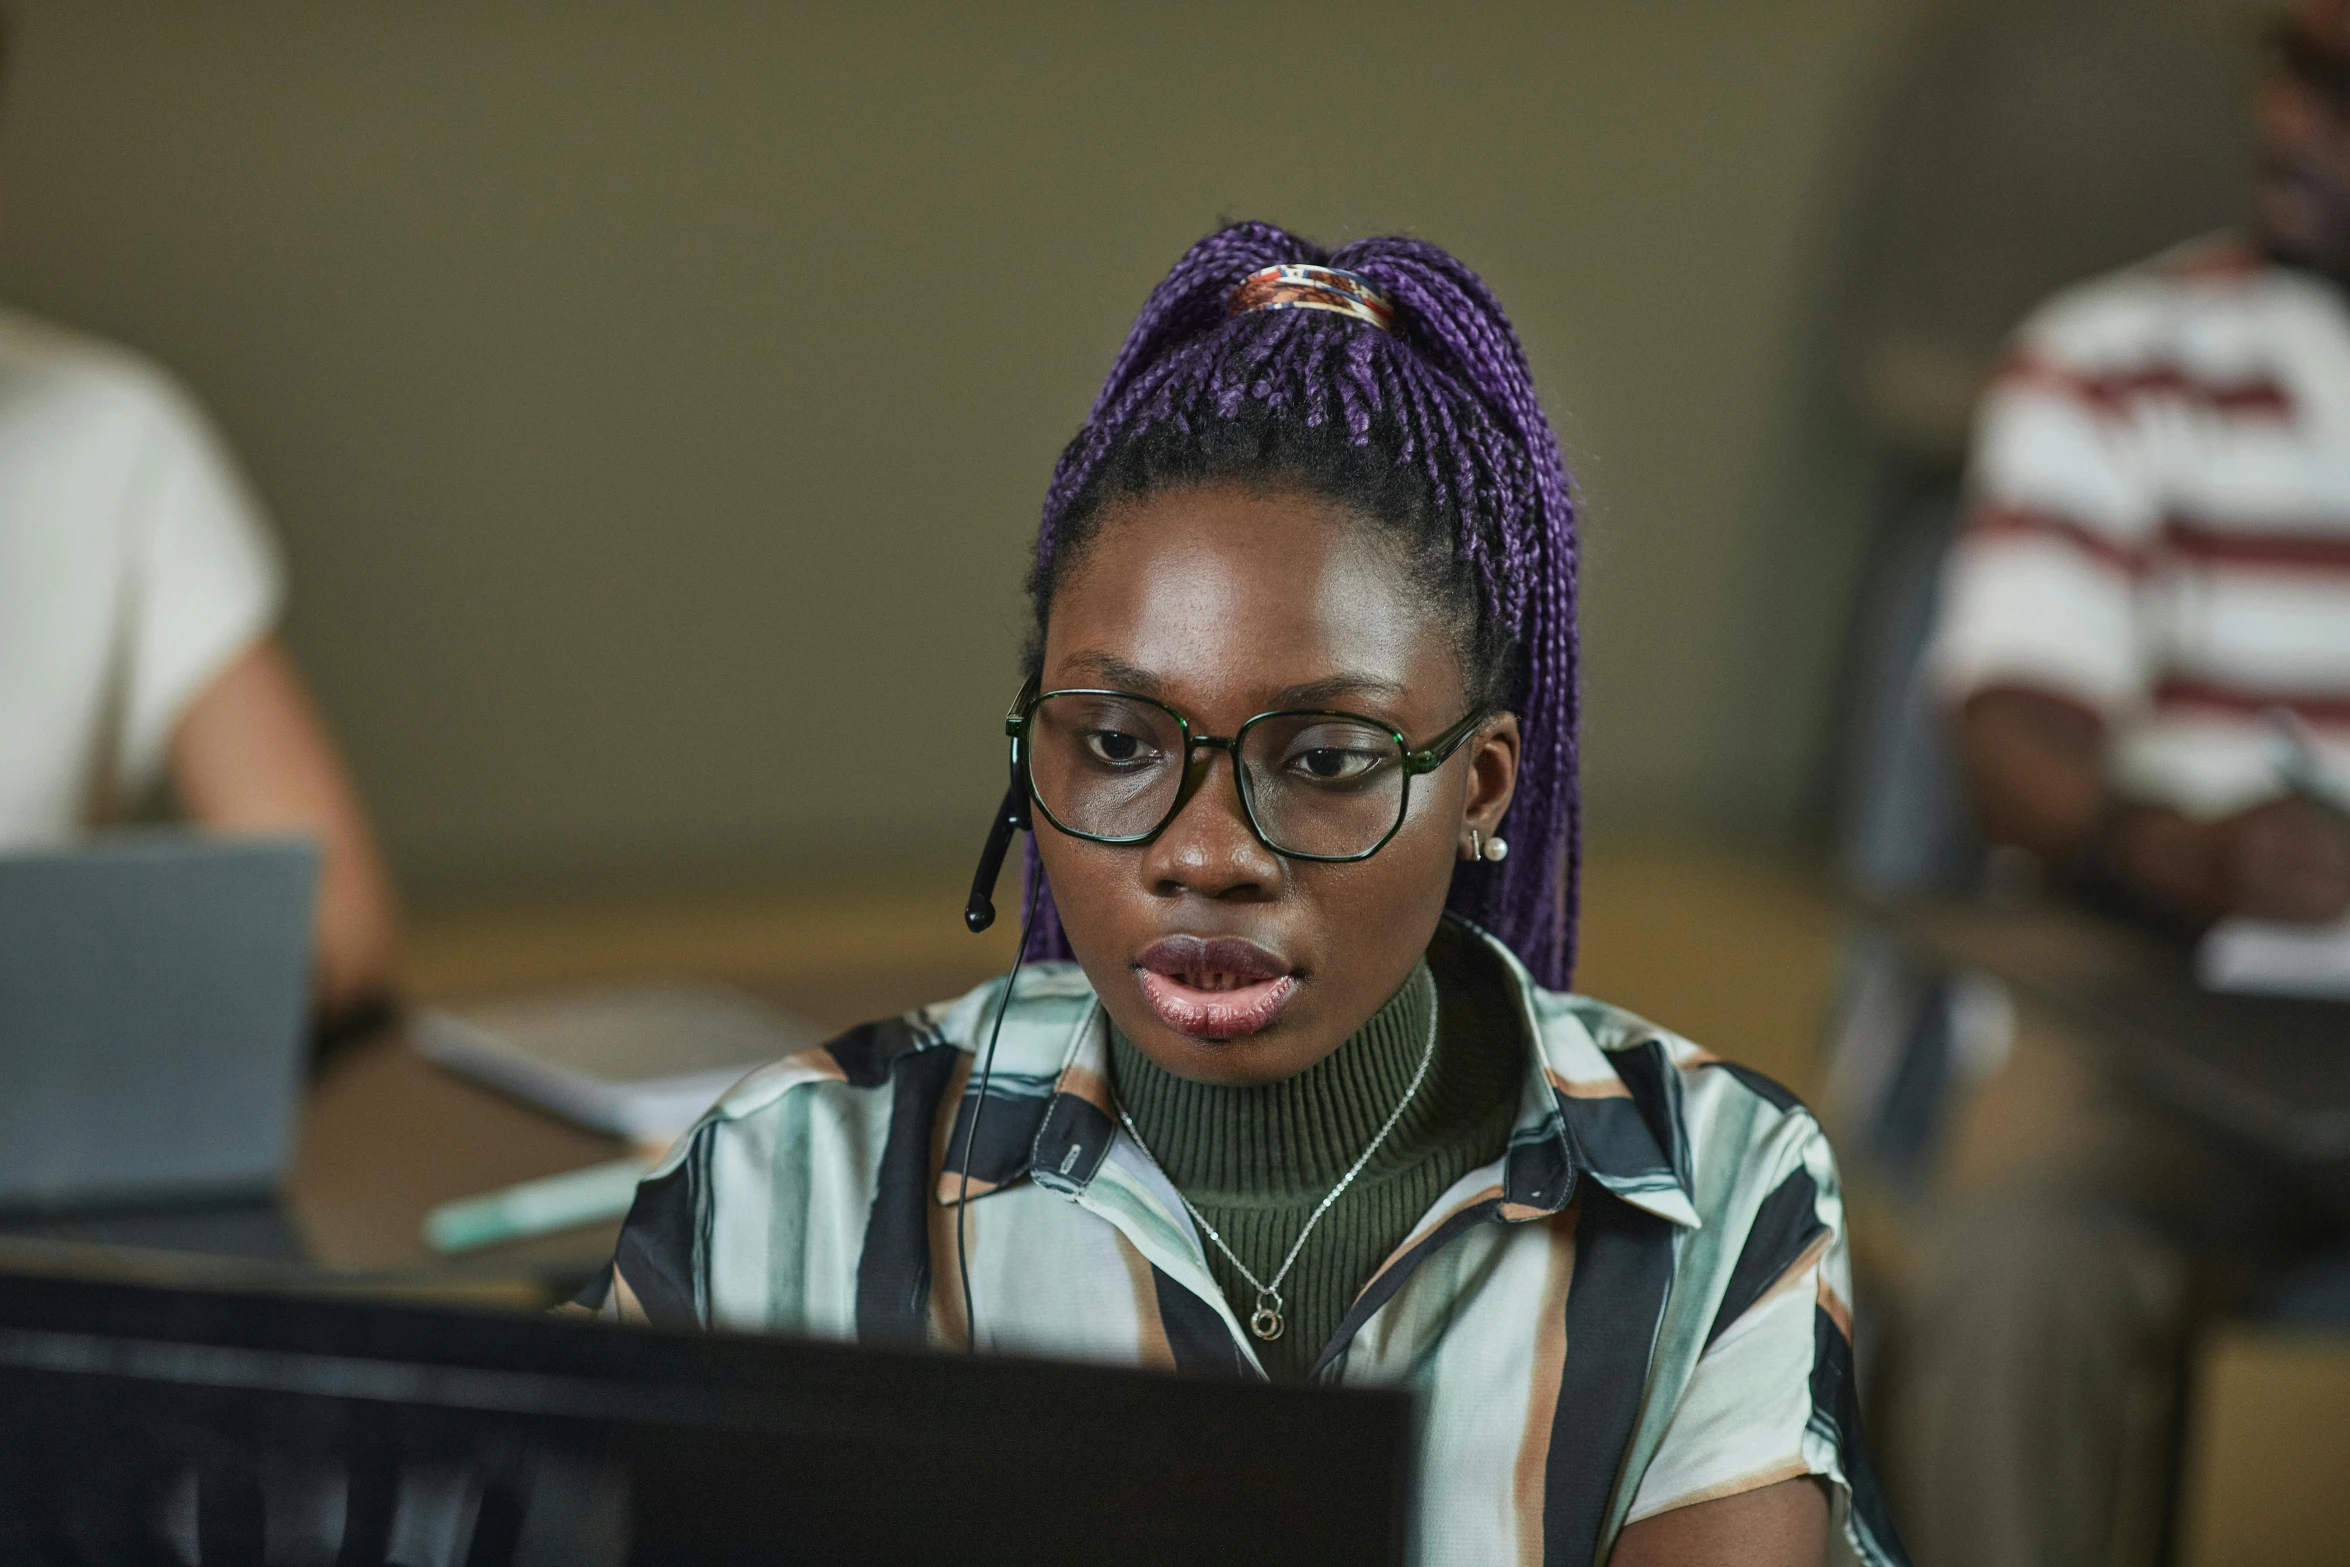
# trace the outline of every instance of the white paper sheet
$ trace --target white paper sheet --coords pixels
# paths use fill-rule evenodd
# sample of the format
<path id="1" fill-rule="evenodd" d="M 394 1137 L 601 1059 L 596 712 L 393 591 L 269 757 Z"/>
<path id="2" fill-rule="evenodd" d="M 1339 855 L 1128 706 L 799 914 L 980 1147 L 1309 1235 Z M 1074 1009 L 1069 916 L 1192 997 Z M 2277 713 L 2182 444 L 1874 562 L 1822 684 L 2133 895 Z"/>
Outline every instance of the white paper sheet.
<path id="1" fill-rule="evenodd" d="M 692 1124 L 709 1105 L 754 1067 L 822 1042 L 824 1031 L 742 992 L 718 985 L 677 983 L 523 998 L 420 1016 L 416 1047 L 429 1058 L 587 1125 L 641 1140 L 664 1140 Z"/>

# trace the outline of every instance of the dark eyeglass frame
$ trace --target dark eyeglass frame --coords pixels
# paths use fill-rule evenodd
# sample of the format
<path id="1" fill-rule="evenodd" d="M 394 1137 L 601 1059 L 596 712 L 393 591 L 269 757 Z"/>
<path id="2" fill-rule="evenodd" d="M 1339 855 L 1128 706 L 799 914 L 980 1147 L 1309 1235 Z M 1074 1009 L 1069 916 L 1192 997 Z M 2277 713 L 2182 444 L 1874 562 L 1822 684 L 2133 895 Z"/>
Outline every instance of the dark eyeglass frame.
<path id="1" fill-rule="evenodd" d="M 1490 709 L 1474 708 L 1423 747 L 1415 748 L 1399 729 L 1363 714 L 1330 709 L 1276 709 L 1256 714 L 1242 723 L 1229 738 L 1194 734 L 1186 716 L 1168 703 L 1136 693 L 1108 688 L 1059 688 L 1036 692 L 1031 682 L 1005 716 L 1005 733 L 1010 737 L 1013 770 L 1028 798 L 1057 830 L 1081 840 L 1115 846 L 1145 845 L 1161 834 L 1193 798 L 1207 769 L 1194 761 L 1200 749 L 1221 750 L 1229 757 L 1242 812 L 1253 836 L 1267 850 L 1288 859 L 1324 863 L 1352 863 L 1368 859 L 1388 844 L 1408 818 L 1412 779 L 1441 767 L 1492 713 Z M 1356 723 L 1391 736 L 1402 755 L 1403 778 L 1395 820 L 1377 841 L 1361 852 L 1336 855 L 1289 850 L 1275 843 L 1259 822 L 1246 767 L 1241 765 L 1240 747 L 1251 730 L 1262 722 L 1284 717 L 1336 719 Z M 1106 836 L 1073 828 L 1056 817 L 1038 792 L 1030 765 L 1028 741 L 1033 714 L 1048 699 L 1065 696 L 1111 697 L 1155 707 L 1173 719 L 1184 739 L 1182 782 L 1165 815 L 1145 833 Z"/>

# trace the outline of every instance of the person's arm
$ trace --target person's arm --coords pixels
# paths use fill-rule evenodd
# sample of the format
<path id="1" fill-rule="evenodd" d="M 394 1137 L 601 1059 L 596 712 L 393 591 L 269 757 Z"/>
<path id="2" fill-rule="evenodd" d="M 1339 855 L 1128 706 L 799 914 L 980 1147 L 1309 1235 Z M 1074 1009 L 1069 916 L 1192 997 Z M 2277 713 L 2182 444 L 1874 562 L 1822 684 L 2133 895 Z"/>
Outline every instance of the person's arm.
<path id="1" fill-rule="evenodd" d="M 2020 688 L 2002 687 L 1978 692 L 1964 704 L 1959 717 L 1959 751 L 1978 820 L 1992 841 L 2023 847 L 2052 867 L 2091 867 L 2158 910 L 2197 922 L 2236 912 L 2280 920 L 2325 921 L 2350 912 L 2350 833 L 2336 817 L 2298 798 L 2284 798 L 2217 821 L 2199 822 L 2170 809 L 2121 805 L 2110 797 L 2103 773 L 2103 723 L 2076 702 Z"/>
<path id="2" fill-rule="evenodd" d="M 175 792 L 193 820 L 224 832 L 303 832 L 319 838 L 324 853 L 318 919 L 318 1010 L 329 1021 L 385 997 L 391 989 L 396 951 L 396 916 L 393 893 L 360 801 L 300 676 L 275 637 L 256 642 L 202 687 L 182 712 L 168 739 L 168 765 Z"/>
<path id="3" fill-rule="evenodd" d="M 1816 1567 L 1825 1560 L 1829 1520 L 1826 1485 L 1815 1477 L 1802 1477 L 1652 1515 L 1624 1528 L 1609 1559 L 1610 1567 Z"/>

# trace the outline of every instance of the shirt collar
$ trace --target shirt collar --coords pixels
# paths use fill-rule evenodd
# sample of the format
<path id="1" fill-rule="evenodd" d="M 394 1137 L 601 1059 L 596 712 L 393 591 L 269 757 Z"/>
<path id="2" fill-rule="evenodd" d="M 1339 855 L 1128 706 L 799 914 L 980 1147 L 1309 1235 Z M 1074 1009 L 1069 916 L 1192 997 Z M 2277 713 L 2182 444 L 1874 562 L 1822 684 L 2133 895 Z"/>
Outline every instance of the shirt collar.
<path id="1" fill-rule="evenodd" d="M 1505 1218 L 1527 1218 L 1558 1211 L 1572 1195 L 1573 1174 L 1584 1174 L 1622 1200 L 1686 1228 L 1702 1224 L 1693 1204 L 1680 1121 L 1679 1081 L 1666 1041 L 1655 1029 L 1643 1029 L 1602 1047 L 1592 1024 L 1603 1016 L 1623 1017 L 1581 996 L 1541 988 L 1506 944 L 1469 922 L 1461 921 L 1505 965 L 1515 984 L 1531 1048 L 1524 1101 L 1511 1140 L 1511 1175 L 1505 1179 Z M 1553 1201 L 1546 1183 L 1532 1211 L 1515 1212 L 1521 1200 L 1515 1173 L 1520 1146 L 1546 1143 L 1560 1147 L 1569 1173 L 1567 1194 Z"/>

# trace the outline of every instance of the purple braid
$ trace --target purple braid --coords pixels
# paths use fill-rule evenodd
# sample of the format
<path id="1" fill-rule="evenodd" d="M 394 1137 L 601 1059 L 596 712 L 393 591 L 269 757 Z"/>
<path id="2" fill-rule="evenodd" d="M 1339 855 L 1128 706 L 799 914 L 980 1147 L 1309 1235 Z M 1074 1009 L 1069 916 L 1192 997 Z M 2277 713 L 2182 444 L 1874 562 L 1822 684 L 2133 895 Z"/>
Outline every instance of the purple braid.
<path id="1" fill-rule="evenodd" d="M 1556 438 L 1535 394 L 1527 358 L 1501 306 L 1473 271 L 1439 246 L 1403 237 L 1371 237 L 1329 253 L 1268 223 L 1236 223 L 1197 242 L 1149 295 L 1080 431 L 1063 453 L 1045 499 L 1032 580 L 1038 624 L 1036 658 L 1056 576 L 1108 501 L 1147 485 L 1146 446 L 1163 470 L 1195 471 L 1167 451 L 1206 453 L 1220 428 L 1251 419 L 1303 442 L 1343 443 L 1358 454 L 1384 454 L 1450 533 L 1436 543 L 1474 590 L 1477 644 L 1492 651 L 1523 736 L 1518 786 L 1504 826 L 1514 852 L 1500 865 L 1464 862 L 1457 867 L 1448 905 L 1511 945 L 1540 983 L 1564 989 L 1573 975 L 1582 814 L 1577 775 L 1576 523 L 1572 487 Z M 1369 279 L 1396 307 L 1391 333 L 1320 311 L 1256 312 L 1228 319 L 1226 298 L 1253 271 L 1297 261 L 1335 266 Z M 1071 956 L 1048 886 L 1040 897 L 1031 957 Z M 1028 875 L 1041 875 L 1032 841 Z"/>

